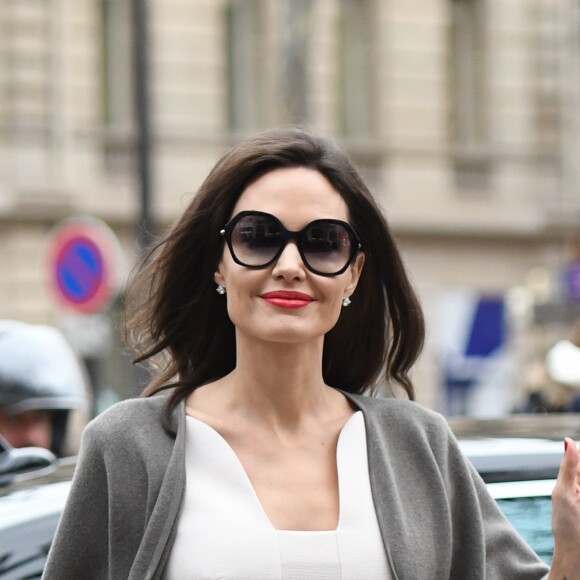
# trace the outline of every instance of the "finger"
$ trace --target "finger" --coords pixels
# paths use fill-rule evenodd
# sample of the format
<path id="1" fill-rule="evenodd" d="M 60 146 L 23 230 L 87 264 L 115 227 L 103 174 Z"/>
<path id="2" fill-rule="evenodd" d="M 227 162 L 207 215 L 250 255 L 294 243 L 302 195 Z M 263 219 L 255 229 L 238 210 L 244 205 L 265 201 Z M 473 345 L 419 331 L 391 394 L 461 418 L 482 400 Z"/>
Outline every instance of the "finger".
<path id="1" fill-rule="evenodd" d="M 568 447 L 572 449 L 573 461 L 575 464 L 575 468 L 573 463 L 571 469 L 575 471 L 575 477 L 577 489 L 580 484 L 580 450 L 578 446 L 574 440 L 570 440 Z"/>
<path id="2" fill-rule="evenodd" d="M 565 448 L 564 456 L 562 461 L 558 478 L 565 486 L 573 486 L 577 477 L 577 471 L 580 464 L 578 450 L 575 441 L 570 438 L 566 438 L 564 442 Z"/>

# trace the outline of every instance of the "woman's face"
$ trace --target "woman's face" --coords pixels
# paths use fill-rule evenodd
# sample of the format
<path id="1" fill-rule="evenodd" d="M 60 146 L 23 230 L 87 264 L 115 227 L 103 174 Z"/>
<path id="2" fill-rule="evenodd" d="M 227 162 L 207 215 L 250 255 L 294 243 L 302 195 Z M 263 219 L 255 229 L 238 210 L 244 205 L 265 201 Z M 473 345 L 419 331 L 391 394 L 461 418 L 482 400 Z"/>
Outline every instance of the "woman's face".
<path id="1" fill-rule="evenodd" d="M 225 287 L 228 313 L 236 328 L 238 339 L 245 337 L 271 342 L 298 342 L 319 339 L 335 325 L 340 314 L 343 298 L 353 293 L 363 267 L 364 256 L 360 251 L 354 262 L 341 274 L 334 276 L 319 276 L 305 267 L 295 242 L 290 239 L 277 260 L 264 269 L 251 269 L 234 262 L 226 244 L 214 280 Z M 257 211 L 273 214 L 287 230 L 298 231 L 314 220 L 328 218 L 348 222 L 348 208 L 342 197 L 320 172 L 304 167 L 274 169 L 250 184 L 242 193 L 232 213 L 232 217 L 243 211 Z"/>

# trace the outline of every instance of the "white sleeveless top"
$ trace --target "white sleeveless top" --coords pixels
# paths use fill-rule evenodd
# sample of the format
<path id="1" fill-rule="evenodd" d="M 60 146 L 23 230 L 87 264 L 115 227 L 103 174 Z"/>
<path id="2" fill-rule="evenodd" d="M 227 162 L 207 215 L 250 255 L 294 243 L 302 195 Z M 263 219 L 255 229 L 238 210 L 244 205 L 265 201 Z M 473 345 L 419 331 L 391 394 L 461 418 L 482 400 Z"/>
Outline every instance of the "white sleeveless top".
<path id="1" fill-rule="evenodd" d="M 364 418 L 359 410 L 344 425 L 338 438 L 337 459 L 340 511 L 337 529 L 329 531 L 291 531 L 275 529 L 266 514 L 238 457 L 223 437 L 211 427 L 198 419 L 186 416 L 186 489 L 175 540 L 165 573 L 165 580 L 327 580 L 391 579 L 373 504 L 369 479 Z"/>

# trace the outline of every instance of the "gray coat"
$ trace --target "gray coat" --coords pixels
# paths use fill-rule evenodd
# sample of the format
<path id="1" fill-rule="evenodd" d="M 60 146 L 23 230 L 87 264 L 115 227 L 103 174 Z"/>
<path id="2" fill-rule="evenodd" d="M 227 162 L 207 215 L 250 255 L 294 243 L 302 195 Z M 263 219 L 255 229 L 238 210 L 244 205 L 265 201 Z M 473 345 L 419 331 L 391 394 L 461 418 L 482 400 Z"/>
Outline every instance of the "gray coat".
<path id="1" fill-rule="evenodd" d="M 377 515 L 392 575 L 395 580 L 488 579 L 527 580 L 547 578 L 548 568 L 517 534 L 499 510 L 477 473 L 464 458 L 443 416 L 405 400 L 349 396 L 355 406 L 362 410 L 366 424 L 371 487 Z M 140 580 L 161 578 L 173 541 L 185 484 L 185 413 L 183 403 L 173 413 L 173 429 L 168 433 L 161 424 L 160 415 L 166 396 L 122 401 L 94 419 L 85 429 L 72 489 L 51 550 L 44 576 L 44 580 L 121 579 Z"/>

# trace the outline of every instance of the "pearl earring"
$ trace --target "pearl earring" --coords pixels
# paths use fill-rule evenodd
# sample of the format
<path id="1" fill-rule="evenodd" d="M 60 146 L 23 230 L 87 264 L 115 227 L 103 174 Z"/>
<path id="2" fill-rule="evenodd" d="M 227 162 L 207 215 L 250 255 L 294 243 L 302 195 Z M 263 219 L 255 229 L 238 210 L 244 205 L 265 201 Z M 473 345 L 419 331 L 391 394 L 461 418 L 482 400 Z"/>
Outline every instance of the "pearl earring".
<path id="1" fill-rule="evenodd" d="M 342 299 L 342 306 L 345 307 L 349 306 L 351 303 L 351 301 L 349 297 L 347 296 Z"/>
<path id="2" fill-rule="evenodd" d="M 219 293 L 217 294 L 223 295 L 226 293 L 226 289 L 223 285 L 219 284 L 218 283 L 216 290 Z"/>

